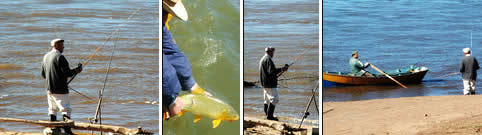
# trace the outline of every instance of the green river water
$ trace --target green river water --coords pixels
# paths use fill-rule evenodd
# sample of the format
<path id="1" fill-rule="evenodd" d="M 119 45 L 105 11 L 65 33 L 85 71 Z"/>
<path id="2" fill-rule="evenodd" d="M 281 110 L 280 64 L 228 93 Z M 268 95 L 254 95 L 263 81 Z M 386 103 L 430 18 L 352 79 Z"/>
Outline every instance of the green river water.
<path id="1" fill-rule="evenodd" d="M 240 114 L 240 66 L 239 62 L 240 56 L 240 28 L 240 16 L 239 1 L 235 0 L 218 0 L 214 1 L 202 0 L 197 1 L 183 1 L 190 18 L 187 22 L 182 22 L 174 17 L 169 23 L 170 29 L 180 49 L 185 53 L 192 65 L 194 77 L 201 87 L 212 93 L 216 97 L 231 105 Z M 193 123 L 194 118 L 193 114 L 189 112 L 182 116 L 162 121 L 163 134 L 208 134 L 212 135 L 219 134 L 239 134 L 240 121 L 228 122 L 224 121 L 216 128 L 212 128 L 212 119 L 208 118 L 203 118 L 196 123 Z"/>

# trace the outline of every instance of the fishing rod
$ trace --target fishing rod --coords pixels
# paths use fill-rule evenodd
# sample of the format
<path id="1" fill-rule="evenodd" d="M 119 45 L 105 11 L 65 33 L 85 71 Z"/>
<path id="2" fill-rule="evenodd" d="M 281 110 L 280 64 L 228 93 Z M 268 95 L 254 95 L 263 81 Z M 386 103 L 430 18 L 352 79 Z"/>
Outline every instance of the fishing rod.
<path id="1" fill-rule="evenodd" d="M 117 43 L 119 40 L 120 36 L 118 35 L 117 34 L 117 39 L 114 44 L 113 47 L 109 60 L 108 67 L 107 65 L 107 70 L 105 74 L 105 78 L 103 84 L 103 88 L 99 90 L 99 99 L 95 114 L 95 115 L 93 120 L 97 123 L 98 120 L 99 122 L 99 124 L 102 125 L 101 110 L 101 103 L 102 105 L 104 91 L 107 83 L 108 77 L 109 76 L 112 62 L 112 60 L 116 47 Z M 120 28 L 116 30 L 118 31 L 116 32 L 120 33 L 120 29 L 122 28 Z M 134 15 L 139 9 L 132 14 Z M 129 20 L 132 16 L 128 18 Z M 101 133 L 102 135 L 102 132 Z"/>
<path id="2" fill-rule="evenodd" d="M 462 72 L 455 72 L 453 73 L 452 73 L 444 75 L 437 77 L 436 78 L 436 79 L 445 77 L 459 74 Z M 472 43 L 472 31 L 470 35 L 471 43 L 470 53 L 473 57 Z"/>
<path id="3" fill-rule="evenodd" d="M 108 76 L 110 72 L 111 67 L 112 59 L 113 56 L 115 51 L 116 45 L 119 39 L 119 36 L 117 36 L 117 39 L 114 44 L 109 61 L 107 68 L 107 70 L 105 74 L 105 78 L 103 84 L 103 88 L 101 89 L 99 89 L 99 99 L 96 110 L 95 115 L 93 120 L 96 124 L 99 121 L 100 126 L 102 126 L 101 111 L 101 106 L 103 99 L 103 95 L 108 78 Z M 101 134 L 103 133 L 101 130 Z"/>
<path id="4" fill-rule="evenodd" d="M 116 34 L 121 28 L 127 26 L 123 24 L 127 23 L 141 8 L 138 8 L 135 12 L 131 13 L 132 14 L 128 17 L 126 22 L 122 24 L 120 24 L 116 30 L 110 34 L 106 40 L 104 40 L 103 44 L 101 46 L 97 47 L 96 51 L 89 57 L 88 58 L 83 64 L 83 66 L 87 65 L 90 60 L 94 57 L 97 52 L 101 50 L 104 45 L 110 40 L 112 36 Z M 69 87 L 72 90 L 78 94 L 90 100 L 95 100 L 90 97 L 87 96 L 76 90 Z M 77 73 L 73 75 L 67 83 L 67 85 L 71 83 L 78 73 Z"/>
<path id="5" fill-rule="evenodd" d="M 94 120 L 96 123 L 98 119 L 97 119 L 99 115 L 99 120 L 100 124 L 102 124 L 101 115 L 101 106 L 103 98 L 103 94 L 105 89 L 108 78 L 108 76 L 110 72 L 112 60 L 115 50 L 117 42 L 118 42 L 119 37 L 118 35 L 116 42 L 114 44 L 111 54 L 109 62 L 106 73 L 105 74 L 105 78 L 103 84 L 103 88 L 99 90 L 99 100 L 95 114 Z"/>
<path id="6" fill-rule="evenodd" d="M 319 85 L 317 80 L 316 82 L 316 86 L 312 89 L 312 95 L 309 102 L 306 107 L 305 112 L 304 110 L 304 114 L 302 118 L 301 122 L 299 126 L 300 129 L 303 123 L 304 119 L 306 119 L 308 115 L 310 115 L 309 111 L 308 111 L 313 101 L 314 101 L 315 106 L 318 113 L 319 113 L 318 105 L 317 104 L 316 99 L 315 95 L 316 96 L 315 90 L 318 89 Z"/>
<path id="7" fill-rule="evenodd" d="M 83 94 L 76 90 L 70 87 L 67 87 L 71 90 L 72 90 L 82 96 L 92 101 L 94 101 L 96 100 L 92 98 Z"/>
<path id="8" fill-rule="evenodd" d="M 289 64 L 285 64 L 285 67 L 289 67 L 293 65 L 296 62 L 301 59 L 302 56 L 307 53 L 309 49 L 310 50 L 315 47 L 314 43 L 310 48 L 307 48 L 299 55 Z M 277 77 L 279 77 L 286 71 L 281 71 L 283 72 L 278 73 Z"/>
<path id="9" fill-rule="evenodd" d="M 96 49 L 93 54 L 89 56 L 87 60 L 84 61 L 82 65 L 85 66 L 88 64 L 91 59 L 95 56 L 97 52 L 99 52 L 102 48 L 112 37 L 113 36 L 123 27 L 127 26 L 123 24 L 127 23 L 141 8 L 139 8 L 128 17 L 126 22 L 122 24 L 120 24 L 116 30 L 110 34 L 106 40 L 104 40 L 103 44 L 102 44 L 98 47 Z M 72 80 L 76 77 L 77 73 L 76 74 L 75 73 L 67 83 L 67 84 L 71 84 L 69 83 L 72 82 Z"/>
<path id="10" fill-rule="evenodd" d="M 314 48 L 315 46 L 315 44 L 314 44 L 309 48 L 307 48 L 299 55 L 289 64 L 285 64 L 285 66 L 289 67 L 296 63 L 297 61 L 301 59 L 302 56 L 307 52 L 309 51 L 307 50 Z M 255 86 L 257 85 L 255 84 L 260 82 L 260 80 L 258 80 L 254 82 L 244 81 L 242 82 L 248 86 Z M 277 77 L 279 77 L 286 71 L 283 71 L 279 73 L 278 72 Z M 272 45 L 270 44 L 272 43 L 268 42 L 269 45 Z"/>

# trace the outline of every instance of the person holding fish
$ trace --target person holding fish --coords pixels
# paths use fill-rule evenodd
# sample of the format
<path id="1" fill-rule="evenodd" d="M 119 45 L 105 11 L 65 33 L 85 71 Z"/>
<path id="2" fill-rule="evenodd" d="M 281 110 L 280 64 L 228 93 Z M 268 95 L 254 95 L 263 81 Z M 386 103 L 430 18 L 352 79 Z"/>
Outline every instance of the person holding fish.
<path id="1" fill-rule="evenodd" d="M 55 39 L 51 41 L 52 50 L 43 56 L 43 60 L 41 66 L 41 75 L 45 80 L 47 84 L 47 96 L 49 108 L 48 108 L 50 119 L 50 121 L 56 121 L 56 115 L 59 110 L 62 113 L 64 121 L 69 120 L 71 116 L 71 112 L 69 92 L 67 78 L 79 73 L 82 71 L 82 64 L 79 63 L 78 67 L 74 69 L 70 69 L 69 64 L 65 57 L 63 56 L 64 46 L 64 40 L 60 39 Z M 64 127 L 64 131 L 68 134 L 73 134 L 70 127 Z"/>
<path id="2" fill-rule="evenodd" d="M 188 91 L 194 94 L 211 95 L 211 94 L 203 90 L 196 82 L 192 74 L 192 70 L 191 65 L 184 53 L 180 51 L 177 44 L 171 34 L 169 30 L 168 22 L 171 18 L 173 16 L 183 21 L 187 21 L 188 17 L 187 12 L 184 6 L 180 0 L 163 0 L 162 23 L 162 67 L 163 65 L 162 74 L 162 87 L 163 89 L 162 94 L 163 98 L 162 102 L 163 114 L 163 118 L 166 119 L 179 113 L 180 113 L 184 106 L 183 100 L 178 97 L 180 90 Z"/>
<path id="3" fill-rule="evenodd" d="M 284 72 L 288 70 L 288 65 L 283 66 L 285 67 L 280 68 L 276 68 L 272 60 L 273 55 L 274 57 L 275 48 L 271 47 L 267 47 L 266 49 L 265 47 L 265 54 L 260 61 L 259 71 L 260 79 L 261 84 L 264 90 L 263 94 L 264 100 L 264 108 L 265 116 L 266 114 L 268 120 L 273 120 L 278 121 L 278 118 L 274 117 L 273 112 L 274 114 L 275 107 L 278 102 L 279 102 L 278 89 L 277 87 L 278 83 L 278 74 L 282 72 Z"/>

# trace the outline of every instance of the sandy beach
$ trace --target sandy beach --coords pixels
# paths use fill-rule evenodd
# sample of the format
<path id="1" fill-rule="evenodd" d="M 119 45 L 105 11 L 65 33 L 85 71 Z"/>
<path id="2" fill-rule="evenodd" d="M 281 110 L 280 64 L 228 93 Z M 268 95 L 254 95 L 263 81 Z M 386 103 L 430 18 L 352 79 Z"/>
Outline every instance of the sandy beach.
<path id="1" fill-rule="evenodd" d="M 482 108 L 478 106 L 482 103 L 482 95 L 467 96 L 460 95 L 456 96 L 427 96 L 370 100 L 358 101 L 332 102 L 323 102 L 323 135 L 359 134 L 366 135 L 398 135 L 417 134 L 421 135 L 430 134 L 436 135 L 475 134 L 481 134 L 480 129 L 482 126 Z"/>
<path id="2" fill-rule="evenodd" d="M 290 117 L 284 117 L 278 116 L 280 121 L 267 120 L 265 116 L 261 114 L 245 114 L 244 117 L 243 130 L 243 134 L 248 135 L 258 135 L 260 134 L 265 135 L 269 135 L 292 134 L 318 134 L 319 132 L 318 124 L 318 120 L 305 119 L 304 124 L 299 128 L 299 123 L 301 119 Z"/>

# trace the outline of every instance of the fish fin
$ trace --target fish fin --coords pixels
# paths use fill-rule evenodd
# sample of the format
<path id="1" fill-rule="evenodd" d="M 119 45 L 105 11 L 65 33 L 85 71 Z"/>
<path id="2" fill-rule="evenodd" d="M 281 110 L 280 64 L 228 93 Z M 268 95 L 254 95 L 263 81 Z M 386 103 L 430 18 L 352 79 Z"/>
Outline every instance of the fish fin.
<path id="1" fill-rule="evenodd" d="M 179 112 L 178 115 L 179 116 L 181 116 L 186 112 L 181 110 L 180 114 Z"/>
<path id="2" fill-rule="evenodd" d="M 215 127 L 219 126 L 220 122 L 221 124 L 221 119 L 216 119 L 218 120 L 214 120 L 212 121 L 213 125 L 213 128 L 217 128 Z"/>
<path id="3" fill-rule="evenodd" d="M 203 116 L 197 115 L 195 115 L 194 123 L 198 122 L 202 117 Z"/>
<path id="4" fill-rule="evenodd" d="M 163 112 L 163 121 L 164 119 L 165 121 L 168 116 L 167 112 Z"/>
<path id="5" fill-rule="evenodd" d="M 196 83 L 191 89 L 192 93 L 191 91 L 192 94 L 203 95 L 204 91 L 204 89 L 203 89 Z"/>

